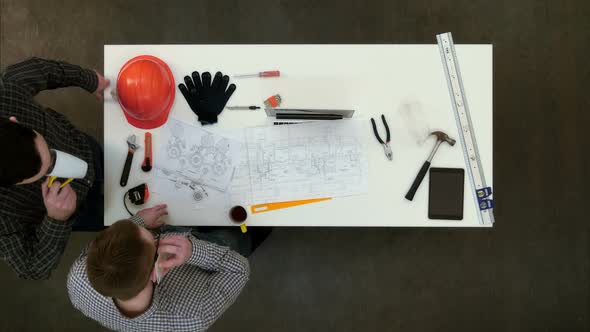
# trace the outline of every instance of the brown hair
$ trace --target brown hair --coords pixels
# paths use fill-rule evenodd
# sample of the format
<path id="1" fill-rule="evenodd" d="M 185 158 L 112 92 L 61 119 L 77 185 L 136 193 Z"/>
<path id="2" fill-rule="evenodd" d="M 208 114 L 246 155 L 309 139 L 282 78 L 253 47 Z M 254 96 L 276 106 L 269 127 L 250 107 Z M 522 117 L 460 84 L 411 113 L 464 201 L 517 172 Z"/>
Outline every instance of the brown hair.
<path id="1" fill-rule="evenodd" d="M 155 247 L 142 237 L 139 226 L 128 220 L 120 220 L 108 228 L 102 231 L 90 245 L 87 258 L 87 272 L 89 280 L 94 289 L 102 295 L 122 300 L 128 300 L 137 295 L 148 284 L 154 261 Z"/>

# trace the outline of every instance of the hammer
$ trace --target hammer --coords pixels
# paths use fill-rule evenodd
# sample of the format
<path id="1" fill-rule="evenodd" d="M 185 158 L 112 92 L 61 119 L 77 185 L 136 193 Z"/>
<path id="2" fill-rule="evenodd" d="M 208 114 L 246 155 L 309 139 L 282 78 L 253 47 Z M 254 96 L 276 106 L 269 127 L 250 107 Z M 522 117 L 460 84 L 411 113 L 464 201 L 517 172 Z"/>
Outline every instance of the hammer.
<path id="1" fill-rule="evenodd" d="M 405 198 L 412 201 L 416 192 L 427 172 L 431 164 L 431 162 L 441 143 L 446 142 L 452 146 L 457 142 L 442 131 L 436 131 L 429 134 L 437 137 L 437 141 L 434 147 L 427 160 L 425 161 L 406 195 Z"/>

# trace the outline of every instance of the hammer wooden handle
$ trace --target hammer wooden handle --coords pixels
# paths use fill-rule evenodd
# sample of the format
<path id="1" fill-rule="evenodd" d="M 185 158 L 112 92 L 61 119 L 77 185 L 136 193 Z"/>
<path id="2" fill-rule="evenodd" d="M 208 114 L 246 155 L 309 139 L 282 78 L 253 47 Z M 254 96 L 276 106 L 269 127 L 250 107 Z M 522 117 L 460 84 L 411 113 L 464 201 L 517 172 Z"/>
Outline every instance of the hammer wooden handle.
<path id="1" fill-rule="evenodd" d="M 424 178 L 430 166 L 431 165 L 429 161 L 425 161 L 417 175 L 415 179 L 405 197 L 407 199 L 411 201 L 412 201 L 416 192 Z"/>

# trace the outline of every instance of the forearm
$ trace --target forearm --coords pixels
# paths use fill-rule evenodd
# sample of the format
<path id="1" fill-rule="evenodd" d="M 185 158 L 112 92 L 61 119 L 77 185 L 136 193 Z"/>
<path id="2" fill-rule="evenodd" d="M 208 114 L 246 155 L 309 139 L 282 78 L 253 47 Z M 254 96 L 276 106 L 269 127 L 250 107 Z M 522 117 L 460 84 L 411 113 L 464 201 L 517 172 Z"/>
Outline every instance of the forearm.
<path id="1" fill-rule="evenodd" d="M 191 235 L 190 239 L 193 246 L 193 254 L 187 263 L 210 272 L 205 282 L 200 281 L 193 286 L 188 286 L 187 289 L 195 289 L 195 300 L 199 301 L 193 306 L 189 306 L 195 310 L 194 314 L 200 316 L 205 326 L 208 327 L 216 321 L 235 301 L 249 280 L 249 275 L 250 271 L 247 259 L 226 247 L 200 240 Z M 202 288 L 205 287 L 204 294 Z"/>
<path id="2" fill-rule="evenodd" d="M 45 216 L 41 224 L 32 229 L 12 234 L 10 237 L 2 239 L 2 246 L 1 250 L 7 252 L 7 261 L 20 278 L 27 279 L 49 279 L 52 270 L 58 265 L 65 248 L 71 231 L 71 222 L 63 222 L 57 221 Z"/>
<path id="3" fill-rule="evenodd" d="M 144 228 L 147 228 L 144 220 L 142 217 L 136 214 L 136 215 L 133 216 L 128 219 L 137 225 Z"/>
<path id="4" fill-rule="evenodd" d="M 82 68 L 82 67 L 64 62 L 36 58 L 32 58 L 20 63 L 9 66 L 4 74 L 4 79 L 11 80 L 27 89 L 33 95 L 43 90 L 63 87 L 76 86 L 80 87 L 91 93 L 97 89 L 98 83 L 98 79 L 97 75 L 94 71 Z"/>
<path id="5" fill-rule="evenodd" d="M 163 224 L 163 225 L 156 227 L 149 227 L 144 220 L 140 215 L 137 214 L 129 218 L 130 221 L 141 227 L 148 229 L 154 229 L 159 227 L 160 232 L 162 235 L 162 237 L 166 237 L 174 235 L 181 235 L 188 236 L 192 230 L 190 228 L 179 226 Z"/>
<path id="6" fill-rule="evenodd" d="M 192 254 L 187 263 L 188 264 L 194 265 L 208 271 L 219 272 L 225 272 L 241 274 L 249 274 L 249 264 L 247 259 L 228 247 L 221 246 L 214 243 L 201 240 L 190 234 L 189 238 L 192 244 Z"/>
<path id="7" fill-rule="evenodd" d="M 42 278 L 49 278 L 51 271 L 58 265 L 66 246 L 70 236 L 72 227 L 72 221 L 58 221 L 46 216 L 40 226 L 36 231 L 36 235 L 37 242 L 32 244 L 32 253 L 30 263 L 33 274 L 37 274 Z"/>

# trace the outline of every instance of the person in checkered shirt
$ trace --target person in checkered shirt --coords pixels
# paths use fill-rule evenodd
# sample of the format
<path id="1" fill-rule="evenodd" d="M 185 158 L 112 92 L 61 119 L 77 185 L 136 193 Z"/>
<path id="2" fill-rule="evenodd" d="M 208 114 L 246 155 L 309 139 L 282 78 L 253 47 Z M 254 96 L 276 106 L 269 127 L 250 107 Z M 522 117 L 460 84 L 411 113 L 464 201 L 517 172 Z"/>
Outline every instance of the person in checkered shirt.
<path id="1" fill-rule="evenodd" d="M 164 204 L 139 212 L 129 219 L 120 220 L 99 234 L 80 255 L 71 268 L 67 283 L 68 293 L 73 306 L 87 316 L 110 329 L 120 331 L 203 331 L 212 325 L 234 302 L 248 281 L 250 273 L 248 259 L 226 246 L 207 241 L 198 233 L 190 229 L 164 225 L 160 218 L 168 213 Z M 240 229 L 231 227 L 238 234 Z"/>
<path id="2" fill-rule="evenodd" d="M 73 227 L 82 230 L 103 209 L 99 186 L 95 185 L 102 180 L 102 154 L 100 145 L 89 136 L 75 128 L 65 116 L 38 103 L 34 98 L 40 92 L 44 90 L 75 86 L 84 89 L 101 100 L 103 92 L 109 83 L 96 71 L 59 61 L 33 58 L 10 66 L 0 73 L 0 150 L 2 154 L 0 161 L 0 260 L 6 261 L 21 279 L 47 279 L 59 262 Z M 45 176 L 52 163 L 50 149 L 60 150 L 88 162 L 88 171 L 85 178 L 76 180 L 60 189 L 59 180 L 50 189 Z"/>

